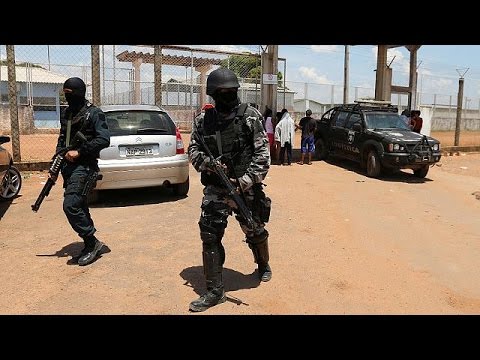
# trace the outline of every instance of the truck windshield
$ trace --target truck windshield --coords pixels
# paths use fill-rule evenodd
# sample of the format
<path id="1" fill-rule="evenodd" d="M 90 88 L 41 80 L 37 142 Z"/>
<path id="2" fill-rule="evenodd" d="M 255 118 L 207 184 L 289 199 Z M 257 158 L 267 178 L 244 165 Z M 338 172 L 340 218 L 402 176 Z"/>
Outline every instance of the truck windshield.
<path id="1" fill-rule="evenodd" d="M 367 113 L 365 115 L 366 125 L 367 129 L 397 129 L 410 130 L 409 126 L 406 123 L 398 114 L 392 113 Z"/>

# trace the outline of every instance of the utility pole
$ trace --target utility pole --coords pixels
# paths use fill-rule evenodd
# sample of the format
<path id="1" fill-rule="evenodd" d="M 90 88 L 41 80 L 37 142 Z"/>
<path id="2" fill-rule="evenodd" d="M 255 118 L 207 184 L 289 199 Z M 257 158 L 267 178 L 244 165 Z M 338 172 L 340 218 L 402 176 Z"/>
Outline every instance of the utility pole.
<path id="1" fill-rule="evenodd" d="M 348 95 L 349 77 L 349 45 L 345 45 L 344 69 L 344 86 L 343 99 L 343 103 L 346 104 L 348 103 L 349 93 Z"/>
<path id="2" fill-rule="evenodd" d="M 459 82 L 459 87 L 457 101 L 456 126 L 455 129 L 455 135 L 454 146 L 458 146 L 459 144 L 460 129 L 461 121 L 461 116 L 463 104 L 463 97 L 464 81 L 464 77 L 467 72 L 469 69 L 468 67 L 462 74 L 461 71 L 465 69 L 456 69 L 459 75 L 460 75 Z"/>

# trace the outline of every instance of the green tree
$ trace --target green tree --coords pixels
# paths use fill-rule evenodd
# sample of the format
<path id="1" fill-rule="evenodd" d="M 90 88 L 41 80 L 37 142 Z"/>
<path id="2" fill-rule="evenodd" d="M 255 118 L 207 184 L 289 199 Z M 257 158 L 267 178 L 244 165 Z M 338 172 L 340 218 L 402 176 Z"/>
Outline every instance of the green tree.
<path id="1" fill-rule="evenodd" d="M 257 57 L 244 55 L 231 55 L 226 59 L 222 60 L 220 66 L 228 68 L 234 72 L 238 77 L 243 78 L 250 77 L 250 71 L 255 68 L 260 66 L 260 61 Z"/>
<path id="2" fill-rule="evenodd" d="M 260 59 L 256 57 L 252 56 L 242 55 L 231 55 L 226 59 L 222 60 L 220 66 L 228 68 L 234 72 L 238 77 L 243 78 L 248 78 L 247 82 L 255 83 L 256 78 L 260 83 L 260 78 L 262 73 L 262 69 L 260 63 Z M 283 75 L 279 70 L 278 75 L 278 85 L 281 86 L 283 85 Z"/>

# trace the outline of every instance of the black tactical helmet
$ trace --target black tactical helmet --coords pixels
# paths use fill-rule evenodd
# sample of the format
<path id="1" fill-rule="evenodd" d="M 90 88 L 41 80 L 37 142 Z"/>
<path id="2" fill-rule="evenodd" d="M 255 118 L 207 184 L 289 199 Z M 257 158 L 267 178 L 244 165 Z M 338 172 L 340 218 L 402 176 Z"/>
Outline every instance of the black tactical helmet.
<path id="1" fill-rule="evenodd" d="M 215 70 L 210 73 L 207 79 L 207 89 L 206 93 L 211 96 L 220 88 L 239 88 L 240 86 L 237 77 L 234 72 L 226 68 L 221 67 Z"/>
<path id="2" fill-rule="evenodd" d="M 312 115 L 312 111 L 309 109 L 307 109 L 306 112 L 306 116 L 311 116 Z"/>

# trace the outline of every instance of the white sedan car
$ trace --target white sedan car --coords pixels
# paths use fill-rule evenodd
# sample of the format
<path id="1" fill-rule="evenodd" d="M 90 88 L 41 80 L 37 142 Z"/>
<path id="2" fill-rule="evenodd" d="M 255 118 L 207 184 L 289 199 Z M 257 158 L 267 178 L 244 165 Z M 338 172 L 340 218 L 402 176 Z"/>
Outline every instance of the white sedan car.
<path id="1" fill-rule="evenodd" d="M 111 135 L 109 147 L 104 149 L 100 152 L 99 165 L 101 177 L 96 186 L 90 195 L 90 201 L 95 201 L 98 197 L 98 192 L 102 190 L 150 187 L 155 186 L 165 186 L 172 187 L 175 194 L 183 197 L 189 192 L 189 164 L 188 155 L 185 151 L 181 135 L 175 124 L 166 111 L 157 106 L 149 105 L 107 105 L 100 107 L 105 114 Z"/>

